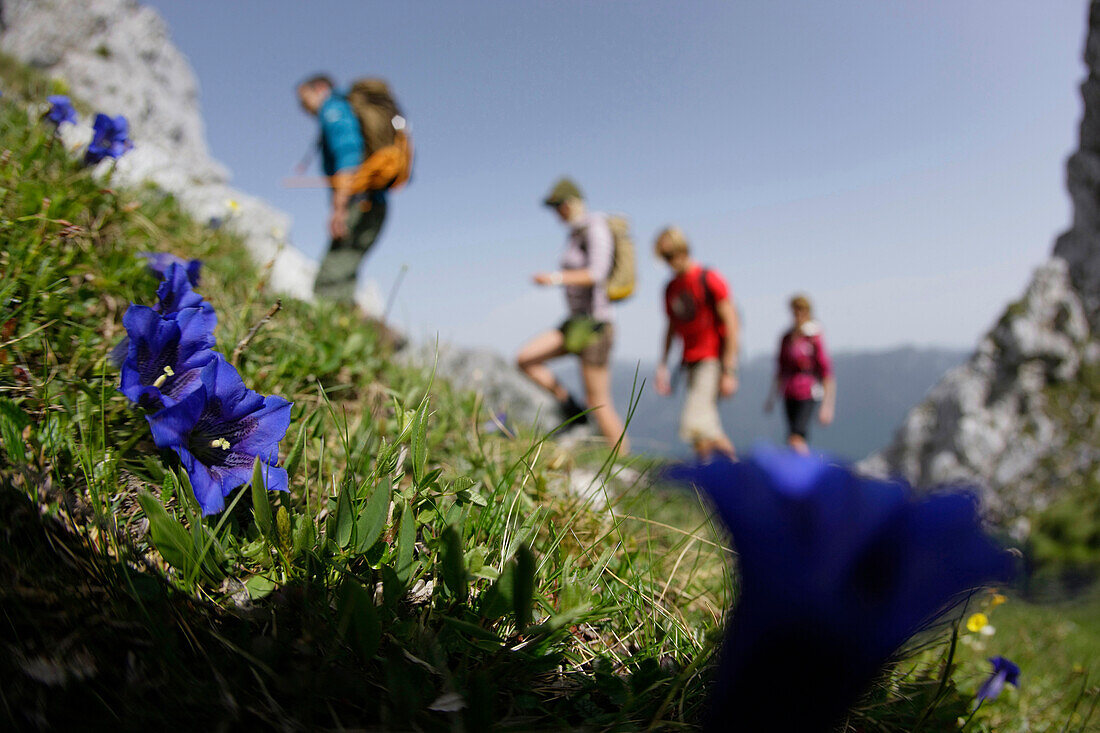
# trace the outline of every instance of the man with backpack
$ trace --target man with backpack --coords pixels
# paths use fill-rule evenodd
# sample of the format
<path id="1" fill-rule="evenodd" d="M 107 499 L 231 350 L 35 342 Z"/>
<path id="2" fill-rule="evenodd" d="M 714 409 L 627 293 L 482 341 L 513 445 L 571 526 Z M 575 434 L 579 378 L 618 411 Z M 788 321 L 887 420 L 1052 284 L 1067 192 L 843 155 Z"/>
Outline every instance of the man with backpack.
<path id="1" fill-rule="evenodd" d="M 297 92 L 302 109 L 318 118 L 320 126 L 319 146 L 323 169 L 332 191 L 328 231 L 330 238 L 329 248 L 320 265 L 314 287 L 316 297 L 350 304 L 354 302 L 358 266 L 376 240 L 383 226 L 387 210 L 386 191 L 407 181 L 411 161 L 411 147 L 404 131 L 404 121 L 384 82 L 373 78 L 356 82 L 346 96 L 336 90 L 332 78 L 318 73 L 299 84 Z"/>
<path id="2" fill-rule="evenodd" d="M 618 443 L 620 452 L 627 453 L 630 446 L 612 400 L 610 380 L 610 354 L 613 341 L 612 300 L 625 298 L 633 287 L 633 257 L 616 255 L 630 247 L 621 219 L 588 210 L 579 187 L 571 179 L 563 178 L 555 184 L 542 203 L 554 210 L 569 232 L 558 271 L 538 273 L 532 277 L 537 286 L 562 286 L 569 315 L 560 327 L 538 334 L 522 347 L 516 358 L 517 366 L 533 381 L 554 396 L 559 402 L 562 419 L 585 423 L 590 413 L 604 437 L 612 445 Z M 579 356 L 587 406 L 580 405 L 544 363 L 567 354 Z M 611 287 L 628 281 L 622 289 Z"/>
<path id="3" fill-rule="evenodd" d="M 656 391 L 665 397 L 673 393 L 667 362 L 674 337 L 679 337 L 683 344 L 682 367 L 687 376 L 687 394 L 681 415 L 680 435 L 682 439 L 691 444 L 697 456 L 704 461 L 717 453 L 732 459 L 736 456 L 734 447 L 721 424 L 717 404 L 719 397 L 731 397 L 738 390 L 739 321 L 727 283 L 717 272 L 707 269 L 691 258 L 689 246 L 684 234 L 678 227 L 667 227 L 656 237 L 655 253 L 666 262 L 674 273 L 665 290 L 665 308 L 668 321 L 656 374 Z"/>

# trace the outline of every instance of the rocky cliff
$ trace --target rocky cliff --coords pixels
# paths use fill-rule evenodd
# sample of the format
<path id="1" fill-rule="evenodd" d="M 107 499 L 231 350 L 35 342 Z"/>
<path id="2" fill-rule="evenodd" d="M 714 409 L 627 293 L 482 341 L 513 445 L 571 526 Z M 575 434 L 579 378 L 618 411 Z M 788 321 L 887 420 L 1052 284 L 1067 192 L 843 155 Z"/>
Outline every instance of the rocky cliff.
<path id="1" fill-rule="evenodd" d="M 310 298 L 316 265 L 286 241 L 290 218 L 261 200 L 230 187 L 228 171 L 210 157 L 205 140 L 196 78 L 187 60 L 171 41 L 165 24 L 155 11 L 132 0 L 0 0 L 0 50 L 51 75 L 66 80 L 73 95 L 105 113 L 126 115 L 136 147 L 120 160 L 114 175 L 121 183 L 136 184 L 149 180 L 177 197 L 186 210 L 200 220 L 221 219 L 243 236 L 258 263 L 272 263 L 270 281 L 272 288 L 300 298 Z M 91 131 L 86 119 L 81 126 L 66 128 L 66 143 L 86 143 Z"/>
<path id="2" fill-rule="evenodd" d="M 986 514 L 1027 533 L 1027 517 L 1074 491 L 1097 486 L 1100 475 L 1100 432 L 1095 415 L 1100 404 L 1100 156 L 1100 0 L 1092 0 L 1084 55 L 1088 74 L 1081 88 L 1084 104 L 1079 147 L 1067 163 L 1067 183 L 1074 211 L 1071 229 L 1057 239 L 1052 258 L 1037 270 L 1021 299 L 1012 303 L 966 364 L 951 371 L 905 419 L 890 447 L 866 460 L 862 466 L 873 473 L 899 473 L 918 486 L 966 481 L 981 486 Z"/>

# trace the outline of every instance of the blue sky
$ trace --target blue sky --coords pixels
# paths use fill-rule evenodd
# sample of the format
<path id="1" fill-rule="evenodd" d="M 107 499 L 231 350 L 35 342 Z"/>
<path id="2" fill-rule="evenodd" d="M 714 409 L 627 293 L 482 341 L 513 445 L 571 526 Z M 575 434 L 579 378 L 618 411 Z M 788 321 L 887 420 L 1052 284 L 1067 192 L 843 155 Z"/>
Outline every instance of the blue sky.
<path id="1" fill-rule="evenodd" d="M 971 346 L 1019 292 L 1070 220 L 1063 161 L 1076 145 L 1086 0 L 880 0 L 692 2 L 421 0 L 403 3 L 269 0 L 158 0 L 147 3 L 159 10 L 198 75 L 211 152 L 233 171 L 235 184 L 293 215 L 293 242 L 313 257 L 324 251 L 325 192 L 285 188 L 280 183 L 315 138 L 315 122 L 297 109 L 293 84 L 311 71 L 326 70 L 343 83 L 367 74 L 388 78 L 411 123 L 418 154 L 413 184 L 393 196 L 384 234 L 362 270 L 386 293 L 405 264 L 409 269 L 395 300 L 394 317 L 415 335 L 514 352 L 527 337 L 562 320 L 561 293 L 531 285 L 531 273 L 555 268 L 564 236 L 560 223 L 537 202 L 555 178 L 566 172 L 581 182 L 593 208 L 627 213 L 640 246 L 640 287 L 635 297 L 617 308 L 619 357 L 653 358 L 661 336 L 663 266 L 650 256 L 653 234 L 673 222 L 685 228 L 699 260 L 726 273 L 745 319 L 747 353 L 769 352 L 787 321 L 786 300 L 797 289 L 811 293 L 833 349 L 878 348 L 902 344 Z"/>

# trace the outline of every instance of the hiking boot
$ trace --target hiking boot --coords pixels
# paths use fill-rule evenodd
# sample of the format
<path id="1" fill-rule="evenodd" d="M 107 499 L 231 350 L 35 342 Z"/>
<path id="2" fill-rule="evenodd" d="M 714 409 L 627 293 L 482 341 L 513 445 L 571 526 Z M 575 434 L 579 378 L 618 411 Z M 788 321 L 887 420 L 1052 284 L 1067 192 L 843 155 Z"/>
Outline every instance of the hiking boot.
<path id="1" fill-rule="evenodd" d="M 587 408 L 577 402 L 572 395 L 569 395 L 566 400 L 559 402 L 559 408 L 563 423 L 568 422 L 570 427 L 588 423 L 588 415 L 585 413 Z"/>

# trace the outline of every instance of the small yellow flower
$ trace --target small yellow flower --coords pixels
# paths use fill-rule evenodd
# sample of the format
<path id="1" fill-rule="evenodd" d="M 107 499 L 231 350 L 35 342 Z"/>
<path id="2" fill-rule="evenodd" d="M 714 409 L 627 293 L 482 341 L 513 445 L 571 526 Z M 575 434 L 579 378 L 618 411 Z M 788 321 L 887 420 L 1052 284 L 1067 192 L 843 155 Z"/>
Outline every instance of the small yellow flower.
<path id="1" fill-rule="evenodd" d="M 236 200 L 232 199 L 226 199 L 226 205 L 230 210 L 232 212 L 237 212 L 240 208 L 240 204 Z"/>
<path id="2" fill-rule="evenodd" d="M 967 629 L 972 632 L 979 632 L 988 625 L 988 619 L 986 615 L 980 612 L 972 615 L 967 619 L 966 624 Z"/>
<path id="3" fill-rule="evenodd" d="M 991 608 L 1002 604 L 1007 602 L 1007 597 L 1002 594 L 998 593 L 994 593 L 990 600 L 990 604 Z"/>

